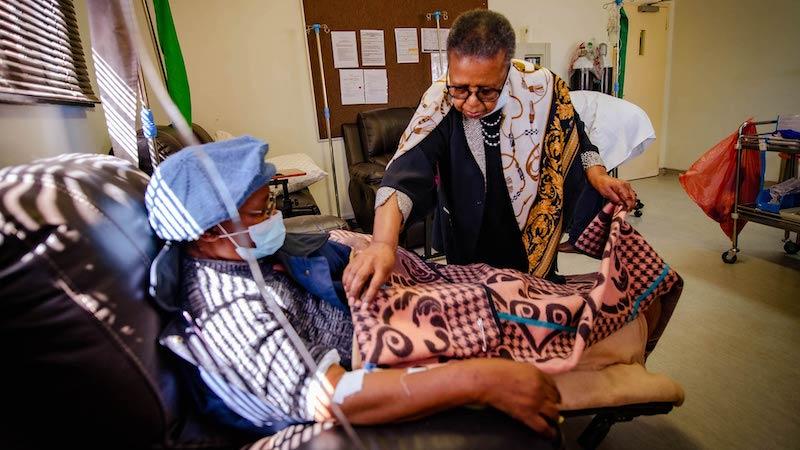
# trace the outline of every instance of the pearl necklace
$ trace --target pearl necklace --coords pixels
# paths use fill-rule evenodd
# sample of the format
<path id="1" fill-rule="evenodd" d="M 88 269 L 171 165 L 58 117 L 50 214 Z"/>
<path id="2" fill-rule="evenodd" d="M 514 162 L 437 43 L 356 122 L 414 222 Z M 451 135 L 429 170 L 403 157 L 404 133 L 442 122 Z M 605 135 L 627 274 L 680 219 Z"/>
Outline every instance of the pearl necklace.
<path id="1" fill-rule="evenodd" d="M 486 126 L 489 127 L 493 127 L 498 125 L 502 119 L 503 118 L 503 114 L 500 114 L 497 119 L 494 123 L 490 123 L 483 120 L 485 119 L 481 119 L 481 123 Z"/>
<path id="2" fill-rule="evenodd" d="M 485 121 L 482 119 L 480 120 L 482 125 L 481 129 L 484 137 L 484 144 L 490 147 L 495 147 L 499 146 L 500 141 L 499 137 L 500 135 L 500 131 L 494 134 L 488 133 L 484 127 L 494 127 L 499 125 L 503 118 L 503 114 L 500 114 L 497 119 L 493 123 Z"/>

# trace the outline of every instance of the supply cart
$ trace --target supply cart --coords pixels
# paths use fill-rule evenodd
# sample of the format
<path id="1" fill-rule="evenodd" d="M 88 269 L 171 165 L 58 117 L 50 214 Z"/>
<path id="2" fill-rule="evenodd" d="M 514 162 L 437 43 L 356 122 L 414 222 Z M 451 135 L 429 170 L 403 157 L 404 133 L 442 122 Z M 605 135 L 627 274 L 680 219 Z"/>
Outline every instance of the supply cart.
<path id="1" fill-rule="evenodd" d="M 800 156 L 800 140 L 783 138 L 778 133 L 772 133 L 749 135 L 743 134 L 745 127 L 750 123 L 759 126 L 774 124 L 777 132 L 779 119 L 770 121 L 746 122 L 740 126 L 736 147 L 737 155 L 734 208 L 731 216 L 734 222 L 730 249 L 722 253 L 722 259 L 725 263 L 732 264 L 736 262 L 739 248 L 738 220 L 746 220 L 785 230 L 784 249 L 788 254 L 796 254 L 800 248 L 800 215 L 784 213 L 800 205 L 800 194 L 794 194 L 794 197 L 786 199 L 773 208 L 765 208 L 761 200 L 764 195 L 769 195 L 764 188 L 763 172 L 764 156 L 767 152 L 778 152 L 789 155 L 782 168 L 779 182 L 797 176 L 798 156 Z M 739 199 L 741 190 L 740 181 L 743 151 L 757 151 L 762 152 L 762 166 L 761 189 L 758 200 L 754 203 L 740 203 Z M 791 238 L 791 232 L 795 232 L 795 240 Z"/>

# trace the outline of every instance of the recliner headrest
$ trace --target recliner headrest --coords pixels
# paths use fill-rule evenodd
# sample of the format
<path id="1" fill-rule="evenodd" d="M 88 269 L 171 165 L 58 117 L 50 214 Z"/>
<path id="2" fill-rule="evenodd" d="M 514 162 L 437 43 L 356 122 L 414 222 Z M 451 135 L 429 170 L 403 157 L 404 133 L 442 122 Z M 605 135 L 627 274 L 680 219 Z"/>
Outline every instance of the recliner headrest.
<path id="1" fill-rule="evenodd" d="M 370 160 L 381 155 L 388 155 L 390 159 L 397 149 L 401 135 L 413 116 L 414 108 L 402 107 L 400 108 L 387 108 L 368 111 L 358 113 L 357 121 L 361 143 L 367 156 Z"/>
<path id="2" fill-rule="evenodd" d="M 0 430 L 1 446 L 12 448 L 43 448 L 54 442 L 60 445 L 76 444 L 81 448 L 164 448 L 189 439 L 206 439 L 196 431 L 185 431 L 192 421 L 174 364 L 157 342 L 165 321 L 148 297 L 149 269 L 160 245 L 149 225 L 143 200 L 148 177 L 128 162 L 111 156 L 91 154 L 67 154 L 0 170 L 0 352 L 4 359 L 4 370 L 0 371 L 0 385 L 7 387 L 3 405 L 14 414 Z"/>

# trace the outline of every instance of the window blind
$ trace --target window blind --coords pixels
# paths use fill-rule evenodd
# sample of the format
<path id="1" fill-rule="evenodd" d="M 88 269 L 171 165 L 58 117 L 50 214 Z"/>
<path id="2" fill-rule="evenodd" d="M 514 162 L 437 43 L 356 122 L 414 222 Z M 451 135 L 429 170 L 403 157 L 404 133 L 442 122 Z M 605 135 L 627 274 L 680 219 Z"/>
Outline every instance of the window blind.
<path id="1" fill-rule="evenodd" d="M 19 103 L 61 103 L 91 106 L 99 102 L 93 93 L 81 44 L 74 8 L 71 0 L 1 0 L 0 5 L 0 101 Z"/>

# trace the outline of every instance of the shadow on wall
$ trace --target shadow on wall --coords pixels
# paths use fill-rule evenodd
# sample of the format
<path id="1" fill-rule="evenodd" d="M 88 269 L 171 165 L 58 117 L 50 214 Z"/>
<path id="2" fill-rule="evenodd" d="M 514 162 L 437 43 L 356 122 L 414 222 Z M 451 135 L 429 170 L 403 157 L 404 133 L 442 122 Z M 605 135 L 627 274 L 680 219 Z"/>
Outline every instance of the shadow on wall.
<path id="1" fill-rule="evenodd" d="M 110 148 L 110 142 L 106 128 L 102 108 L 99 104 L 93 108 L 47 104 L 18 105 L 0 104 L 0 167 L 28 162 L 36 159 L 70 152 L 107 153 Z"/>

